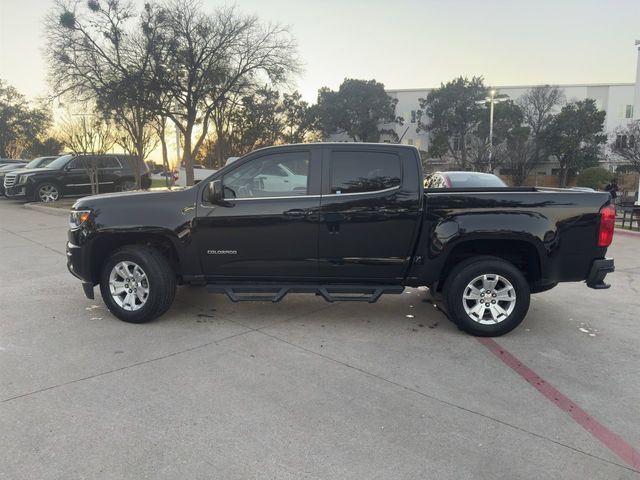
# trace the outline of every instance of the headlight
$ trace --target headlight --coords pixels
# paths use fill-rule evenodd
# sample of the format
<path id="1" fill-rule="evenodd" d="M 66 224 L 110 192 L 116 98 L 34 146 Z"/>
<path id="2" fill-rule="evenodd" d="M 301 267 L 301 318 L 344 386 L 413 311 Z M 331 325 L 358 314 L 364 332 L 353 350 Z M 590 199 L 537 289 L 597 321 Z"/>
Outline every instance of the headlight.
<path id="1" fill-rule="evenodd" d="M 69 225 L 71 229 L 76 229 L 78 228 L 90 220 L 91 212 L 88 210 L 74 210 L 70 212 Z"/>
<path id="2" fill-rule="evenodd" d="M 20 185 L 25 184 L 29 178 L 29 175 L 20 175 L 17 183 Z"/>

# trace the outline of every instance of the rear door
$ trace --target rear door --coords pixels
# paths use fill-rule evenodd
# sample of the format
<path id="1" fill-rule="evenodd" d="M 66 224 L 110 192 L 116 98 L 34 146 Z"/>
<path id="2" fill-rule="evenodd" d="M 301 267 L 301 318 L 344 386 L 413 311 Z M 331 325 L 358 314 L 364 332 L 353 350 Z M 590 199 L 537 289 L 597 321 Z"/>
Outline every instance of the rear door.
<path id="1" fill-rule="evenodd" d="M 401 280 L 408 268 L 418 224 L 422 194 L 422 186 L 416 159 L 411 149 L 379 146 L 343 147 L 338 145 L 326 148 L 323 158 L 323 182 L 320 212 L 319 245 L 319 267 L 321 276 L 338 281 L 392 282 Z"/>
<path id="2" fill-rule="evenodd" d="M 98 157 L 97 163 L 99 183 L 99 190 L 101 193 L 108 192 L 113 192 L 115 189 L 115 184 L 119 181 L 123 167 L 117 157 L 105 155 Z"/>
<path id="3" fill-rule="evenodd" d="M 320 200 L 321 149 L 317 147 L 267 149 L 241 161 L 222 178 L 225 195 L 225 205 L 209 205 L 204 194 L 198 209 L 195 228 L 203 273 L 210 278 L 292 281 L 317 277 L 318 237 L 318 211 Z M 273 179 L 278 172 L 287 170 L 297 177 L 296 183 Z"/>
<path id="4" fill-rule="evenodd" d="M 66 195 L 87 194 L 91 194 L 91 185 L 90 172 L 95 166 L 96 158 L 89 156 L 77 156 L 68 163 L 64 174 L 62 177 L 62 181 L 64 182 L 63 189 Z"/>

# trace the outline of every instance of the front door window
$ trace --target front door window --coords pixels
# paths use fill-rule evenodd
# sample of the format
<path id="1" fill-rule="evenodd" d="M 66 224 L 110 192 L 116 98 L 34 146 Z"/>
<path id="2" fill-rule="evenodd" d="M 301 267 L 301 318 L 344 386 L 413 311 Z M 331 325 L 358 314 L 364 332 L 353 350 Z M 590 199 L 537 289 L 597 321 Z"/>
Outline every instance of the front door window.
<path id="1" fill-rule="evenodd" d="M 309 163 L 309 152 L 286 152 L 261 156 L 239 167 L 224 177 L 223 181 L 225 197 L 230 200 L 237 199 L 300 196 L 307 195 L 308 189 Z"/>

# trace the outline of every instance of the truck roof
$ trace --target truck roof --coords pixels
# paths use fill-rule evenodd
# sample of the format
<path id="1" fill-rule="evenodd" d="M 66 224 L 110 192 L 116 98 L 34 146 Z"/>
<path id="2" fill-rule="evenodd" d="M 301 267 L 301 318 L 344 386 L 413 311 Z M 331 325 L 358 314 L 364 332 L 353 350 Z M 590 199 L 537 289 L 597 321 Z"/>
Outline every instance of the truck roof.
<path id="1" fill-rule="evenodd" d="M 415 146 L 402 144 L 390 143 L 355 142 L 312 142 L 308 143 L 285 144 L 270 146 L 254 150 L 253 152 L 271 149 L 293 148 L 300 147 L 325 147 L 356 148 L 360 148 L 364 147 L 369 148 L 389 148 L 398 149 L 396 148 L 410 149 L 416 151 L 418 150 Z"/>

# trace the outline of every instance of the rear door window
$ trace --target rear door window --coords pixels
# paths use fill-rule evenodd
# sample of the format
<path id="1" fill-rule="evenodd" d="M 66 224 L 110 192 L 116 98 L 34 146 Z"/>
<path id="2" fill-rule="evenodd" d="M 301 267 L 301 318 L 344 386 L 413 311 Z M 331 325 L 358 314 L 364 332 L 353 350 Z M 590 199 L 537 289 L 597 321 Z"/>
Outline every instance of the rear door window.
<path id="1" fill-rule="evenodd" d="M 86 169 L 91 167 L 91 162 L 89 157 L 83 156 L 81 157 L 77 157 L 72 160 L 68 165 L 68 168 L 73 170 L 82 169 Z"/>
<path id="2" fill-rule="evenodd" d="M 119 161 L 116 157 L 98 157 L 98 168 L 103 169 L 117 169 L 122 168 Z"/>
<path id="3" fill-rule="evenodd" d="M 373 192 L 400 186 L 401 182 L 401 174 L 400 159 L 396 154 L 379 152 L 357 151 L 333 151 L 331 161 L 331 194 L 339 194 Z"/>

